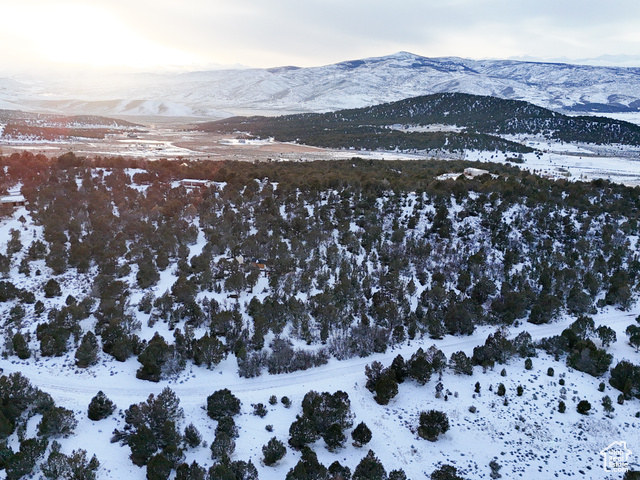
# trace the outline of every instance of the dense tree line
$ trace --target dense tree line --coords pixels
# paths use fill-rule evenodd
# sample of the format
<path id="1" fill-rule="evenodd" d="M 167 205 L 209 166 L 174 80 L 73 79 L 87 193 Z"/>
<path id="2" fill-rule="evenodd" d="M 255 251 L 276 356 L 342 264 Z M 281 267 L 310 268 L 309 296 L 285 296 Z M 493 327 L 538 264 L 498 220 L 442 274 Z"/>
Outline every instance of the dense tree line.
<path id="1" fill-rule="evenodd" d="M 15 232 L 2 258 L 42 286 L 37 292 L 19 288 L 7 279 L 0 281 L 0 300 L 10 319 L 3 328 L 11 353 L 25 359 L 34 354 L 57 357 L 73 349 L 78 367 L 89 368 L 105 353 L 121 361 L 135 355 L 141 363 L 137 377 L 153 381 L 177 375 L 189 362 L 213 369 L 226 355 L 234 355 L 244 376 L 294 371 L 325 363 L 330 355 L 340 359 L 386 351 L 389 345 L 422 336 L 467 335 L 479 324 L 510 325 L 516 322 L 548 323 L 563 312 L 584 317 L 605 304 L 628 309 L 638 287 L 640 264 L 632 239 L 637 234 L 640 197 L 634 189 L 599 180 L 590 183 L 550 181 L 505 165 L 428 161 L 387 162 L 360 160 L 302 163 L 173 162 L 77 157 L 70 153 L 54 159 L 25 153 L 0 158 L 0 165 L 14 182 L 20 182 L 33 220 L 43 228 L 42 238 Z M 569 332 L 545 345 L 549 351 L 566 354 L 570 365 L 598 376 L 610 366 L 606 352 L 595 344 L 593 332 L 584 338 Z M 508 352 L 496 336 L 467 360 L 460 355 L 454 360 L 456 370 L 468 373 L 470 366 L 500 363 Z M 62 298 L 60 285 L 68 275 L 84 275 L 91 284 L 85 298 Z M 470 166 L 484 166 L 492 175 L 441 181 L 436 176 Z M 167 323 L 174 337 L 139 338 L 142 321 L 152 328 L 158 322 Z M 187 189 L 178 182 L 184 178 L 206 178 L 214 182 L 207 188 Z M 156 290 L 161 273 L 170 269 L 174 284 L 164 292 Z M 596 332 L 603 345 L 611 340 L 611 331 Z M 131 304 L 132 292 L 139 292 L 136 312 Z M 58 306 L 45 308 L 44 300 L 55 299 Z M 91 330 L 80 327 L 91 317 Z M 259 297 L 258 283 L 267 293 Z M 189 253 L 198 241 L 197 255 Z"/>

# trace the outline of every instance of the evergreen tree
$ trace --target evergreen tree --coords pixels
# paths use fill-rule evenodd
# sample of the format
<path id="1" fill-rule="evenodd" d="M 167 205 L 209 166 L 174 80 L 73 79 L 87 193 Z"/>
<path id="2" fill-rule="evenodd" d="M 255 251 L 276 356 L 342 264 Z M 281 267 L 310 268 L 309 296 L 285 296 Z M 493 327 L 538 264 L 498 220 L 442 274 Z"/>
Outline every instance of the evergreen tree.
<path id="1" fill-rule="evenodd" d="M 351 480 L 387 480 L 387 473 L 382 464 L 371 449 L 356 467 Z"/>
<path id="2" fill-rule="evenodd" d="M 591 409 L 591 405 L 587 400 L 583 400 L 578 403 L 577 408 L 578 413 L 585 415 L 587 415 L 590 409 Z"/>
<path id="3" fill-rule="evenodd" d="M 28 347 L 28 344 L 23 334 L 18 332 L 12 337 L 12 346 L 14 351 L 19 358 L 23 360 L 30 358 L 31 353 Z"/>
<path id="4" fill-rule="evenodd" d="M 178 466 L 176 470 L 176 480 L 205 480 L 206 470 L 200 466 L 197 462 L 193 461 L 191 465 L 183 463 Z"/>
<path id="5" fill-rule="evenodd" d="M 371 440 L 372 436 L 372 432 L 364 422 L 360 422 L 354 429 L 351 434 L 353 441 L 353 445 L 357 447 L 361 447 L 366 444 Z"/>
<path id="6" fill-rule="evenodd" d="M 84 450 L 75 450 L 69 455 L 62 454 L 60 451 L 60 445 L 56 440 L 51 445 L 51 450 L 46 460 L 42 463 L 41 470 L 45 478 L 52 480 L 96 480 L 96 472 L 99 467 L 99 462 L 95 455 L 89 460 L 87 458 L 87 452 Z"/>
<path id="7" fill-rule="evenodd" d="M 444 464 L 440 467 L 432 472 L 430 476 L 430 480 L 466 480 L 457 474 L 457 468 L 451 465 Z"/>
<path id="8" fill-rule="evenodd" d="M 215 420 L 219 420 L 226 416 L 234 416 L 240 412 L 240 400 L 235 397 L 229 390 L 225 388 L 215 392 L 207 398 L 207 413 L 209 417 Z"/>
<path id="9" fill-rule="evenodd" d="M 38 435 L 45 437 L 56 437 L 58 436 L 67 437 L 72 434 L 78 422 L 76 420 L 72 411 L 61 407 L 54 407 L 45 411 L 38 425 Z"/>
<path id="10" fill-rule="evenodd" d="M 89 404 L 88 409 L 88 418 L 92 420 L 97 421 L 104 419 L 108 417 L 115 411 L 116 407 L 114 403 L 100 390 L 92 399 Z"/>
<path id="11" fill-rule="evenodd" d="M 159 453 L 152 456 L 149 460 L 147 464 L 147 468 L 146 475 L 147 480 L 167 480 L 172 470 L 172 463 L 163 453 Z"/>
<path id="12" fill-rule="evenodd" d="M 286 448 L 284 444 L 275 437 L 272 437 L 267 444 L 262 447 L 263 457 L 264 464 L 268 466 L 272 466 L 284 457 L 286 453 Z"/>
<path id="13" fill-rule="evenodd" d="M 316 454 L 310 448 L 306 447 L 302 449 L 302 456 L 298 462 L 287 474 L 285 480 L 326 480 L 327 470 L 318 460 Z"/>
<path id="14" fill-rule="evenodd" d="M 191 448 L 196 448 L 201 444 L 202 440 L 202 436 L 192 422 L 185 428 L 184 437 L 184 441 L 187 446 Z"/>
<path id="15" fill-rule="evenodd" d="M 88 331 L 84 336 L 79 347 L 78 348 L 75 355 L 76 365 L 81 368 L 85 368 L 94 365 L 98 362 L 98 353 L 99 349 L 97 340 L 92 331 Z"/>
<path id="16" fill-rule="evenodd" d="M 433 410 L 423 411 L 420 416 L 418 431 L 419 436 L 433 442 L 436 441 L 439 435 L 445 433 L 449 430 L 449 423 L 447 415 L 444 412 Z"/>

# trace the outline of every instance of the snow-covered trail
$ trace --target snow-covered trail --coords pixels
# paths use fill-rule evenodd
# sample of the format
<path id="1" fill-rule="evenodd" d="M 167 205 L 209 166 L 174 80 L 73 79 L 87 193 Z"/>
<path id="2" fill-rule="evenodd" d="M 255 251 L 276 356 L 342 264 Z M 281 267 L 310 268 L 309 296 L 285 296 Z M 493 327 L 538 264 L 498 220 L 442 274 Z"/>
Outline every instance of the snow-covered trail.
<path id="1" fill-rule="evenodd" d="M 396 347 L 383 354 L 376 354 L 363 358 L 355 358 L 343 361 L 331 359 L 327 365 L 307 370 L 287 374 L 269 375 L 265 372 L 259 377 L 250 379 L 237 377 L 235 358 L 228 358 L 212 371 L 196 367 L 191 371 L 186 371 L 176 380 L 166 380 L 156 383 L 136 380 L 135 372 L 139 365 L 134 357 L 123 363 L 110 361 L 84 371 L 61 365 L 63 359 L 42 359 L 37 362 L 3 362 L 4 374 L 19 371 L 28 377 L 33 385 L 52 395 L 56 401 L 64 402 L 72 400 L 87 404 L 100 388 L 120 405 L 144 400 L 150 393 L 159 394 L 167 385 L 179 396 L 183 405 L 202 404 L 207 396 L 217 389 L 227 388 L 236 393 L 254 393 L 285 394 L 293 389 L 300 391 L 322 388 L 344 388 L 345 384 L 354 385 L 364 380 L 364 367 L 376 360 L 388 366 L 399 353 L 407 360 L 419 347 L 426 348 L 434 344 L 448 356 L 457 351 L 463 351 L 470 356 L 474 347 L 483 343 L 489 333 L 496 331 L 494 326 L 481 326 L 470 337 L 448 336 L 441 340 L 434 340 L 426 338 Z M 533 341 L 559 334 L 568 326 L 572 319 L 564 317 L 555 322 L 543 325 L 523 324 L 509 329 L 511 337 L 523 331 L 530 332 Z M 637 314 L 610 309 L 605 313 L 595 316 L 596 325 L 605 324 L 617 331 L 619 343 L 626 343 L 625 328 L 632 323 Z M 73 363 L 73 357 L 67 356 L 67 361 Z"/>

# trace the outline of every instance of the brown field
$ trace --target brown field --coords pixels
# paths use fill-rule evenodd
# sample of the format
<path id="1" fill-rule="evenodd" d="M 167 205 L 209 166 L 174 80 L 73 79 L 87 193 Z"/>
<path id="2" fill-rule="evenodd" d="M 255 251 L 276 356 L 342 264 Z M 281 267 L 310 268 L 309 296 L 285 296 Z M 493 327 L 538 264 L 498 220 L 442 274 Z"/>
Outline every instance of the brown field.
<path id="1" fill-rule="evenodd" d="M 0 154 L 7 155 L 16 152 L 29 151 L 35 154 L 41 153 L 50 156 L 57 156 L 71 151 L 80 156 L 119 156 L 135 158 L 160 159 L 198 159 L 221 160 L 262 161 L 272 160 L 293 161 L 343 158 L 352 156 L 353 152 L 325 149 L 278 142 L 251 142 L 237 138 L 232 135 L 218 135 L 190 130 L 195 125 L 146 121 L 144 132 L 130 136 L 126 133 L 108 135 L 103 139 L 76 139 L 46 142 L 22 142 L 0 143 Z"/>

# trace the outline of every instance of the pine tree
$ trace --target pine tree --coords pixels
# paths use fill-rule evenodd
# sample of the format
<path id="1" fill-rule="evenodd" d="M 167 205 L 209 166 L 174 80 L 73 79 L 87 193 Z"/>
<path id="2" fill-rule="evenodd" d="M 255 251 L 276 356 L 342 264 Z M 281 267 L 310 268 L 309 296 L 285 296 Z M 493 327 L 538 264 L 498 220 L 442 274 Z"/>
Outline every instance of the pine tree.
<path id="1" fill-rule="evenodd" d="M 284 444 L 275 437 L 272 437 L 267 444 L 262 447 L 263 457 L 264 464 L 268 466 L 272 466 L 284 457 L 286 453 L 286 448 Z"/>
<path id="2" fill-rule="evenodd" d="M 184 441 L 187 446 L 191 448 L 196 448 L 201 444 L 202 440 L 202 436 L 192 422 L 185 428 L 184 437 Z"/>
<path id="3" fill-rule="evenodd" d="M 373 451 L 369 450 L 367 454 L 356 467 L 351 480 L 387 480 L 387 474 L 381 462 L 375 455 Z"/>
<path id="4" fill-rule="evenodd" d="M 351 434 L 353 441 L 353 445 L 357 447 L 361 447 L 366 444 L 371 440 L 372 436 L 372 432 L 364 422 L 359 423 L 354 429 Z"/>
<path id="5" fill-rule="evenodd" d="M 109 416 L 115 411 L 116 407 L 114 403 L 100 390 L 92 399 L 89 404 L 88 409 L 88 418 L 92 420 L 97 421 L 107 418 Z"/>
<path id="6" fill-rule="evenodd" d="M 436 441 L 438 436 L 449 430 L 449 423 L 448 418 L 444 412 L 433 410 L 423 411 L 420 416 L 418 431 L 419 436 L 430 441 Z"/>
<path id="7" fill-rule="evenodd" d="M 94 365 L 98 362 L 98 353 L 99 349 L 97 340 L 93 332 L 89 331 L 84 336 L 79 347 L 78 348 L 75 355 L 76 365 L 81 368 L 85 368 Z"/>
<path id="8" fill-rule="evenodd" d="M 225 388 L 215 392 L 207 398 L 207 413 L 209 417 L 215 420 L 219 420 L 223 417 L 237 415 L 240 411 L 240 400 L 235 397 L 229 390 Z"/>

